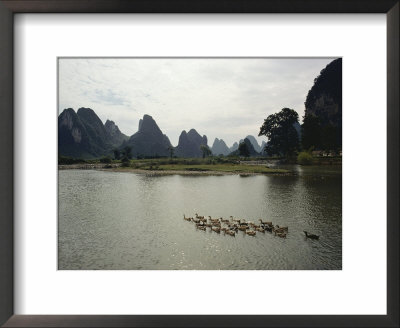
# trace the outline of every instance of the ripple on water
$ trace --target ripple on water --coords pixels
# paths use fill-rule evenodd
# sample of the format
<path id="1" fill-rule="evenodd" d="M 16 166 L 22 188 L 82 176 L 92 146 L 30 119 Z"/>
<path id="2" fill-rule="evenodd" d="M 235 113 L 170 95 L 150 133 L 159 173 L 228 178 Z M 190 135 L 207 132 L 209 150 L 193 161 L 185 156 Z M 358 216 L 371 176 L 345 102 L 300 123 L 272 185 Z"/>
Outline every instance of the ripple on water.
<path id="1" fill-rule="evenodd" d="M 229 269 L 280 269 L 342 269 L 342 248 L 341 175 L 327 179 L 305 179 L 301 176 L 287 177 L 252 176 L 245 179 L 235 175 L 229 176 L 190 177 L 174 176 L 145 177 L 140 175 L 99 171 L 65 170 L 59 172 L 59 269 Z M 210 215 L 214 218 L 232 216 L 256 221 L 260 218 L 272 220 L 276 224 L 289 226 L 289 233 L 286 239 L 279 238 L 268 232 L 251 237 L 239 232 L 235 238 L 208 231 L 198 231 L 192 223 L 183 220 L 183 214 L 193 217 L 196 212 L 202 215 Z M 303 229 L 321 236 L 319 242 L 304 238 Z"/>

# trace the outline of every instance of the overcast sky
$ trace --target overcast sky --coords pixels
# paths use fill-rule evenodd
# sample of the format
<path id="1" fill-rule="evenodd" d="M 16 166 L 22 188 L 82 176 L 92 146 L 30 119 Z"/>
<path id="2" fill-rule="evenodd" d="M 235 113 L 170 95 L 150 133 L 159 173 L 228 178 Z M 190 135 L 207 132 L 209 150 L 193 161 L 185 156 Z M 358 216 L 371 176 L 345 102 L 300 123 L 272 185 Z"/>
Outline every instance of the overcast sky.
<path id="1" fill-rule="evenodd" d="M 153 117 L 162 131 L 169 137 L 172 144 L 176 147 L 181 131 L 195 128 L 199 134 L 207 136 L 210 148 L 216 137 L 224 140 L 228 146 L 250 134 L 256 137 L 259 143 L 267 138 L 257 136 L 264 119 L 269 115 L 287 107 L 297 110 L 301 122 L 304 111 L 304 103 L 309 90 L 320 71 L 335 58 L 303 59 L 157 59 L 139 58 L 129 59 L 85 59 L 59 59 L 59 110 L 60 114 L 65 108 L 72 108 L 76 111 L 81 107 L 88 107 L 93 109 L 104 123 L 108 119 L 113 120 L 124 134 L 129 136 L 137 132 L 139 119 L 148 114 Z"/>

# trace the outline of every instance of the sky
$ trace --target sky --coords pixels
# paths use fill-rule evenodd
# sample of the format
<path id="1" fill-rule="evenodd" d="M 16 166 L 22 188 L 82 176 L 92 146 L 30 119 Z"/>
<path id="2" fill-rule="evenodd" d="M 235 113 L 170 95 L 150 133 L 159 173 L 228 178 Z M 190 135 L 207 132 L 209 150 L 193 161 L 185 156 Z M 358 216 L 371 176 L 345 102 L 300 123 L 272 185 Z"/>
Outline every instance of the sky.
<path id="1" fill-rule="evenodd" d="M 199 134 L 207 136 L 210 148 L 215 138 L 223 139 L 229 147 L 234 143 L 248 135 L 254 135 L 260 144 L 262 140 L 267 141 L 266 137 L 258 137 L 260 127 L 267 116 L 287 107 L 298 111 L 300 123 L 304 114 L 304 103 L 308 92 L 317 76 L 334 58 L 196 58 L 59 58 L 58 110 L 60 114 L 65 108 L 72 108 L 76 111 L 81 107 L 91 107 L 105 124 L 107 119 L 114 121 L 123 134 L 130 136 L 137 132 L 139 120 L 146 114 L 151 115 L 164 134 L 168 136 L 173 146 L 177 146 L 180 134 L 184 130 L 196 129 Z"/>

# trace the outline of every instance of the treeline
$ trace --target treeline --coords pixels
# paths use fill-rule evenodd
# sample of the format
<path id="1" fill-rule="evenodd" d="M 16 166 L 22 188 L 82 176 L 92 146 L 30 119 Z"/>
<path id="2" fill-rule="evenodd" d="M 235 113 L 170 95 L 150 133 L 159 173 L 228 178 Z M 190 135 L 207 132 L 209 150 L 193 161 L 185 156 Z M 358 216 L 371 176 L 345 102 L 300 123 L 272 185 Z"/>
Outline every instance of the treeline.
<path id="1" fill-rule="evenodd" d="M 305 164 L 310 164 L 312 161 L 311 151 L 319 151 L 334 156 L 339 154 L 342 148 L 342 59 L 337 59 L 330 63 L 326 68 L 322 70 L 319 76 L 314 80 L 314 84 L 308 93 L 305 103 L 306 110 L 299 134 L 295 126 L 299 124 L 299 116 L 295 110 L 288 108 L 284 108 L 279 112 L 268 116 L 264 121 L 260 129 L 259 136 L 265 136 L 269 139 L 264 149 L 268 156 L 279 156 L 291 159 L 297 156 L 298 161 Z"/>

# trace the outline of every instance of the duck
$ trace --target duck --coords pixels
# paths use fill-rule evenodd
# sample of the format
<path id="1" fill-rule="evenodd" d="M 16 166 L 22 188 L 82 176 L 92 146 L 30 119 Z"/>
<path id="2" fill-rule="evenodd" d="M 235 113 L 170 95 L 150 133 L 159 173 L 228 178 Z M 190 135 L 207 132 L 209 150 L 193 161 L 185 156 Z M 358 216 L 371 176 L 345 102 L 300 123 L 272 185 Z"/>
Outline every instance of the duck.
<path id="1" fill-rule="evenodd" d="M 204 231 L 206 231 L 206 226 L 200 225 L 196 227 L 199 228 L 197 229 Z"/>
<path id="2" fill-rule="evenodd" d="M 280 230 L 283 230 L 287 232 L 288 232 L 288 227 L 287 226 L 281 227 L 278 225 L 275 226 Z"/>
<path id="3" fill-rule="evenodd" d="M 256 231 L 248 230 L 250 231 L 246 231 L 246 234 L 251 236 L 255 236 L 256 235 Z"/>
<path id="4" fill-rule="evenodd" d="M 259 227 L 258 228 L 257 226 L 256 231 L 260 232 L 265 233 L 265 230 L 263 228 Z"/>
<path id="5" fill-rule="evenodd" d="M 313 240 L 318 240 L 319 238 L 319 236 L 314 234 L 310 234 L 306 231 L 302 231 L 305 233 L 306 238 L 315 239 Z"/>
<path id="6" fill-rule="evenodd" d="M 261 221 L 263 220 L 261 219 L 258 220 L 262 223 L 260 224 L 271 226 L 273 225 L 272 222 L 265 221 Z"/>
<path id="7" fill-rule="evenodd" d="M 235 232 L 230 230 L 225 230 L 224 233 L 229 235 L 235 237 Z"/>
<path id="8" fill-rule="evenodd" d="M 286 233 L 289 231 L 283 227 L 275 226 L 277 227 L 273 227 L 272 230 L 273 231 L 279 233 L 285 232 Z"/>
<path id="9" fill-rule="evenodd" d="M 189 221 L 191 221 L 192 218 L 184 216 L 186 215 L 184 214 L 183 213 L 184 219 L 184 220 Z"/>
<path id="10" fill-rule="evenodd" d="M 238 230 L 245 231 L 249 228 L 246 226 L 240 226 L 239 225 Z"/>
<path id="11" fill-rule="evenodd" d="M 228 228 L 232 231 L 237 232 L 238 231 L 238 227 L 236 226 L 231 226 Z"/>
<path id="12" fill-rule="evenodd" d="M 231 216 L 229 217 L 233 220 L 232 221 L 239 223 L 240 223 L 240 219 L 235 219 Z"/>
<path id="13" fill-rule="evenodd" d="M 268 225 L 264 225 L 263 228 L 265 230 L 269 232 L 272 232 L 274 228 Z"/>
<path id="14" fill-rule="evenodd" d="M 212 230 L 217 233 L 220 233 L 221 229 L 222 228 L 216 227 L 212 227 Z"/>
<path id="15" fill-rule="evenodd" d="M 277 236 L 282 238 L 286 238 L 286 235 L 288 235 L 284 232 L 276 232 L 275 230 L 275 236 Z"/>
<path id="16" fill-rule="evenodd" d="M 219 221 L 218 217 L 217 219 L 212 219 L 211 216 L 208 216 L 210 221 L 213 222 L 219 222 Z"/>

